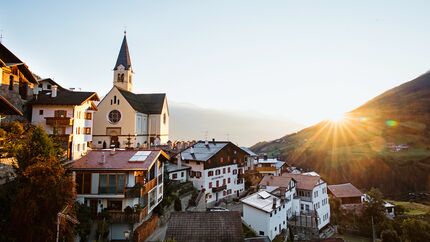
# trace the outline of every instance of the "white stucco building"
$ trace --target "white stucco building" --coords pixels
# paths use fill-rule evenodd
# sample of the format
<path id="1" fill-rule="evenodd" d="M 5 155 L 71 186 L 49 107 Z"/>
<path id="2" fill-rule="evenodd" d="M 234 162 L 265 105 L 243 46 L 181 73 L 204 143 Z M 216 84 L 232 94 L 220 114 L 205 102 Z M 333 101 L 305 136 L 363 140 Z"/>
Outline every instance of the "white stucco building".
<path id="1" fill-rule="evenodd" d="M 244 190 L 244 178 L 243 178 L 246 154 L 242 149 L 230 142 L 213 140 L 211 141 L 200 141 L 184 150 L 179 155 L 183 164 L 190 167 L 188 179 L 193 182 L 194 187 L 200 191 L 204 189 L 205 193 L 206 203 L 214 203 L 224 198 L 239 196 Z"/>
<path id="2" fill-rule="evenodd" d="M 48 134 L 55 136 L 56 140 L 63 143 L 63 147 L 67 153 L 67 157 L 72 160 L 77 159 L 86 154 L 92 142 L 93 122 L 94 112 L 98 110 L 94 102 L 100 100 L 95 92 L 70 91 L 62 87 L 51 79 L 41 79 L 38 88 L 34 93 L 34 100 L 30 102 L 32 109 L 31 124 L 42 126 Z"/>
<path id="3" fill-rule="evenodd" d="M 93 134 L 94 146 L 98 148 L 104 148 L 115 147 L 119 148 L 128 147 L 148 147 L 152 145 L 166 144 L 169 139 L 169 113 L 166 93 L 137 94 L 133 92 L 133 72 L 126 36 L 124 37 L 115 67 L 114 66 L 113 86 L 97 106 L 99 111 L 94 116 L 94 121 L 95 125 Z"/>
<path id="4" fill-rule="evenodd" d="M 243 204 L 243 218 L 246 223 L 255 231 L 261 236 L 268 236 L 271 241 L 279 234 L 284 230 L 287 229 L 287 206 L 285 201 L 263 190 L 262 190 L 241 200 Z"/>

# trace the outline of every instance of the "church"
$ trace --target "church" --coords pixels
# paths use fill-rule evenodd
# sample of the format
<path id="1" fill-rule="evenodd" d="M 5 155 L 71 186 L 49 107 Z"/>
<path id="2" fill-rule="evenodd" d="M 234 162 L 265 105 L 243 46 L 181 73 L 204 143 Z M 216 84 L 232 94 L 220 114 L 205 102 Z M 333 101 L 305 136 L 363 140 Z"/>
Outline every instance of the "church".
<path id="1" fill-rule="evenodd" d="M 93 144 L 93 148 L 130 148 L 149 147 L 153 145 L 165 144 L 169 139 L 169 112 L 167 98 L 165 93 L 138 94 L 133 92 L 133 72 L 130 55 L 127 42 L 126 34 L 124 31 L 124 36 L 120 50 L 114 69 L 113 86 L 100 102 L 97 107 L 98 111 L 94 113 Z"/>

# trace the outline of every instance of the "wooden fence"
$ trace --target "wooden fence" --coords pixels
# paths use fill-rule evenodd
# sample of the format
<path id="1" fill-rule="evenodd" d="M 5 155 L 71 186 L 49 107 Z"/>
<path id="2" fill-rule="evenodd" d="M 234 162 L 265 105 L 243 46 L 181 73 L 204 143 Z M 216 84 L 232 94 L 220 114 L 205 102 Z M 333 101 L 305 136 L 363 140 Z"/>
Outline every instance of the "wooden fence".
<path id="1" fill-rule="evenodd" d="M 133 237 L 134 238 L 134 242 L 143 242 L 156 230 L 158 223 L 159 218 L 158 217 L 157 215 L 153 214 L 151 218 L 143 223 L 135 229 Z"/>

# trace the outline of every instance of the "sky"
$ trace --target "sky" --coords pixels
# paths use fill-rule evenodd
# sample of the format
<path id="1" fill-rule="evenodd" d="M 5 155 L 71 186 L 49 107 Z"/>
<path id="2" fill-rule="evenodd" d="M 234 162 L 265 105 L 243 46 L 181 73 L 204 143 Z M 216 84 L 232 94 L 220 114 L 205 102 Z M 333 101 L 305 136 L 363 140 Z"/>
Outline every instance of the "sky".
<path id="1" fill-rule="evenodd" d="M 286 1 L 227 0 L 207 1 L 202 0 L 188 1 L 141 0 L 131 1 L 29 1 L 16 0 L 2 2 L 0 10 L 0 28 L 2 36 L 2 43 L 26 62 L 32 71 L 43 77 L 50 77 L 64 86 L 96 91 L 103 97 L 112 87 L 113 69 L 120 47 L 125 26 L 134 72 L 134 91 L 147 93 L 156 92 L 166 92 L 170 102 L 186 103 L 233 112 L 247 112 L 257 116 L 279 117 L 308 125 L 353 109 L 386 90 L 414 78 L 430 69 L 429 1 L 304 1 Z"/>

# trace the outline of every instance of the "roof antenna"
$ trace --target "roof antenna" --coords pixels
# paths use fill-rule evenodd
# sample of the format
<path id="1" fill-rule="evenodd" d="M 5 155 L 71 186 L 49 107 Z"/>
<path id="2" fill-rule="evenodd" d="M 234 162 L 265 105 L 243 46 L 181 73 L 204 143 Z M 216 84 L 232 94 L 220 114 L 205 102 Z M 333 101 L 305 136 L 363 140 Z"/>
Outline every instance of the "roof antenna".
<path id="1" fill-rule="evenodd" d="M 2 43 L 3 37 L 3 33 L 2 35 L 3 29 L 0 29 L 0 43 Z"/>
<path id="2" fill-rule="evenodd" d="M 124 37 L 126 34 L 127 30 L 127 26 L 124 26 Z"/>

